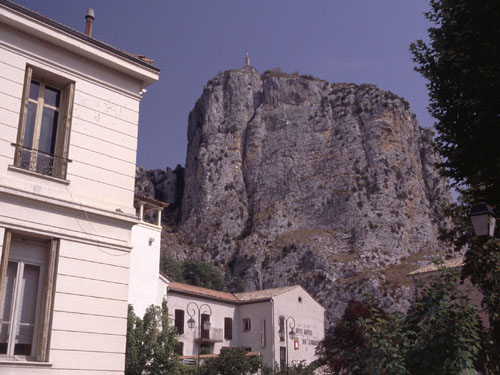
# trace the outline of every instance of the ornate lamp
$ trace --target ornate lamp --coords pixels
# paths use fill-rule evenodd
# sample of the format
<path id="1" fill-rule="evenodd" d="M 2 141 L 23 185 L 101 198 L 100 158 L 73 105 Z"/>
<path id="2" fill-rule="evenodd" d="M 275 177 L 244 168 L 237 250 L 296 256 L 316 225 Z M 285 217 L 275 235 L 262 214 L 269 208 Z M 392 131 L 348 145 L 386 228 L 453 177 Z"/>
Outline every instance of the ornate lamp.
<path id="1" fill-rule="evenodd" d="M 191 316 L 190 318 L 187 322 L 188 327 L 191 329 L 193 329 L 195 325 L 195 321 Z"/>
<path id="2" fill-rule="evenodd" d="M 470 219 L 474 229 L 475 235 L 479 237 L 486 236 L 493 237 L 494 235 L 496 220 L 494 213 L 491 207 L 485 203 L 481 202 L 473 206 L 468 214 L 469 219 Z"/>
<path id="3" fill-rule="evenodd" d="M 295 336 L 295 333 L 294 328 L 292 328 L 289 333 L 289 336 L 291 340 L 294 340 Z"/>

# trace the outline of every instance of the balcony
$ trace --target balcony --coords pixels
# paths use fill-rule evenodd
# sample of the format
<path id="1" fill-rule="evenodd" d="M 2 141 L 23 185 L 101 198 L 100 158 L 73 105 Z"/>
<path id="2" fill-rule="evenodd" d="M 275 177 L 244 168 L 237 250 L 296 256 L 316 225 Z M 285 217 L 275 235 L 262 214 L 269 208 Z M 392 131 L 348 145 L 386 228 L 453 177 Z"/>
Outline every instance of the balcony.
<path id="1" fill-rule="evenodd" d="M 200 332 L 200 327 L 196 326 L 194 330 L 193 335 L 194 341 L 209 342 L 222 342 L 223 340 L 223 329 L 217 328 L 211 328 L 207 330 L 203 329 L 202 328 Z"/>
<path id="2" fill-rule="evenodd" d="M 12 144 L 16 149 L 15 166 L 22 169 L 49 176 L 60 178 L 64 178 L 67 169 L 67 165 L 70 160 L 56 155 L 29 148 L 18 144 Z"/>

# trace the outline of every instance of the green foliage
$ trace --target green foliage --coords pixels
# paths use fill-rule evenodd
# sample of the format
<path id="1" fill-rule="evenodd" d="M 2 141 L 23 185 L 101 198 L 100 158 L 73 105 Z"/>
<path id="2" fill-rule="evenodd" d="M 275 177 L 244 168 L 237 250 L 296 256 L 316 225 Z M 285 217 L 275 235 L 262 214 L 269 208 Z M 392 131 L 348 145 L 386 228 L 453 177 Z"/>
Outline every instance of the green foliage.
<path id="1" fill-rule="evenodd" d="M 444 270 L 439 276 L 433 279 L 419 291 L 406 317 L 406 334 L 411 343 L 407 357 L 407 367 L 410 374 L 445 375 L 453 375 L 463 373 L 474 373 L 481 345 L 481 324 L 475 307 L 466 294 L 464 285 L 459 286 L 458 272 L 454 270 Z"/>
<path id="2" fill-rule="evenodd" d="M 210 263 L 203 261 L 196 261 L 186 260 L 182 265 L 182 270 L 184 279 L 187 284 L 218 290 L 222 290 L 223 286 L 222 281 L 221 274 L 217 268 Z"/>
<path id="3" fill-rule="evenodd" d="M 462 287 L 458 287 L 459 282 L 458 273 L 445 271 L 433 279 L 429 280 L 429 284 L 420 286 L 416 293 L 416 298 L 405 319 L 397 314 L 387 314 L 371 299 L 362 302 L 350 301 L 341 319 L 320 344 L 317 349 L 321 364 L 327 365 L 331 374 L 368 375 L 374 374 L 395 375 L 448 375 L 466 373 L 474 373 L 478 363 L 481 346 L 481 327 L 476 308 L 466 295 Z"/>
<path id="4" fill-rule="evenodd" d="M 407 344 L 405 336 L 402 332 L 402 320 L 398 315 L 385 313 L 371 298 L 362 302 L 354 300 L 350 301 L 341 319 L 320 344 L 316 350 L 323 363 L 328 366 L 332 374 L 338 374 L 367 375 L 376 374 L 407 375 L 404 364 Z"/>
<path id="5" fill-rule="evenodd" d="M 431 10 L 424 15 L 436 26 L 428 29 L 429 39 L 428 44 L 420 40 L 412 44 L 410 48 L 417 64 L 416 70 L 427 79 L 430 99 L 429 111 L 437 120 L 435 127 L 439 133 L 436 139 L 436 149 L 444 159 L 441 166 L 443 174 L 454 179 L 461 191 L 467 191 L 474 199 L 485 198 L 489 203 L 500 207 L 500 149 L 497 144 L 500 134 L 500 70 L 498 64 L 500 57 L 500 3 L 496 0 L 430 0 Z"/>
<path id="6" fill-rule="evenodd" d="M 223 285 L 221 273 L 215 266 L 208 262 L 191 260 L 182 261 L 178 261 L 168 258 L 163 258 L 161 267 L 163 272 L 176 281 L 216 290 L 223 290 Z"/>
<path id="7" fill-rule="evenodd" d="M 491 327 L 484 337 L 487 365 L 492 373 L 500 373 L 500 320 L 498 316 L 500 309 L 500 287 L 498 279 L 498 242 L 479 240 L 474 237 L 465 216 L 469 204 L 484 200 L 498 209 L 500 204 L 500 149 L 497 144 L 500 134 L 500 70 L 497 65 L 500 60 L 500 6 L 499 0 L 430 0 L 431 9 L 425 16 L 436 25 L 428 30 L 430 43 L 426 44 L 420 40 L 410 46 L 418 71 L 427 79 L 430 98 L 430 112 L 437 120 L 436 127 L 438 134 L 436 141 L 436 149 L 444 159 L 440 169 L 443 174 L 454 179 L 463 200 L 460 205 L 455 205 L 449 212 L 456 226 L 443 237 L 456 249 L 469 248 L 462 277 L 468 277 L 484 294 L 483 304 L 487 307 Z"/>
<path id="8" fill-rule="evenodd" d="M 145 352 L 142 347 L 145 339 L 144 328 L 142 322 L 142 320 L 135 315 L 132 305 L 128 305 L 126 347 L 126 358 L 125 371 L 126 375 L 141 375 L 147 362 L 147 357 Z"/>
<path id="9" fill-rule="evenodd" d="M 152 305 L 148 307 L 142 320 L 134 314 L 133 307 L 129 305 L 127 325 L 127 329 L 125 371 L 125 375 L 141 375 L 145 372 L 150 375 L 175 374 L 178 369 L 178 357 L 175 351 L 177 341 L 175 328 L 168 326 L 168 310 L 164 300 L 161 307 Z"/>
<path id="10" fill-rule="evenodd" d="M 254 374 L 263 367 L 262 362 L 262 358 L 260 355 L 256 356 L 248 356 L 243 348 L 222 348 L 218 357 L 208 359 L 201 368 L 201 373 L 204 375 L 249 375 Z"/>
<path id="11" fill-rule="evenodd" d="M 484 297 L 483 303 L 487 310 L 489 319 L 490 327 L 485 333 L 484 342 L 487 364 L 490 371 L 495 374 L 500 374 L 500 358 L 498 354 L 500 353 L 500 240 L 496 239 L 486 239 L 472 238 L 470 245 L 470 250 L 466 253 L 465 265 L 462 271 L 462 277 L 467 278 L 474 284 L 479 286 Z"/>

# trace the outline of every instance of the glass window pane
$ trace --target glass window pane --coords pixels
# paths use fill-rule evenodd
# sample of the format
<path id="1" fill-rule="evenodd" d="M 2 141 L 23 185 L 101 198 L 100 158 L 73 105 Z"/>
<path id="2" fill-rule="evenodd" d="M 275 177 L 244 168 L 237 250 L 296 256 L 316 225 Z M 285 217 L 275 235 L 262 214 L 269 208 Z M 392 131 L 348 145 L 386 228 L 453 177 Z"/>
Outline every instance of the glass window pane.
<path id="1" fill-rule="evenodd" d="M 42 114 L 42 120 L 39 139 L 38 150 L 47 153 L 54 154 L 55 148 L 56 136 L 57 132 L 58 112 L 52 109 L 45 107 Z"/>
<path id="2" fill-rule="evenodd" d="M 36 317 L 36 311 L 38 294 L 40 271 L 40 267 L 33 265 L 25 265 L 21 282 L 18 293 L 19 293 L 19 301 L 16 325 L 16 333 L 14 350 L 14 354 L 19 355 L 31 355 L 31 351 L 33 339 L 34 328 Z"/>
<path id="3" fill-rule="evenodd" d="M 9 262 L 8 264 L 6 277 L 5 288 L 1 300 L 1 307 L 0 316 L 1 320 L 0 327 L 0 354 L 7 354 L 7 350 L 9 334 L 10 322 L 11 324 L 12 301 L 13 293 L 17 271 L 18 263 L 14 262 Z"/>
<path id="4" fill-rule="evenodd" d="M 45 87 L 44 100 L 45 104 L 55 107 L 59 108 L 60 98 L 60 90 L 47 86 Z"/>
<path id="5" fill-rule="evenodd" d="M 37 103 L 28 102 L 26 119 L 24 137 L 23 146 L 30 148 L 34 147 L 33 146 L 33 140 L 35 124 L 37 107 Z"/>
<path id="6" fill-rule="evenodd" d="M 40 85 L 39 83 L 33 80 L 32 79 L 30 86 L 29 94 L 29 98 L 36 100 L 38 100 L 39 91 Z"/>

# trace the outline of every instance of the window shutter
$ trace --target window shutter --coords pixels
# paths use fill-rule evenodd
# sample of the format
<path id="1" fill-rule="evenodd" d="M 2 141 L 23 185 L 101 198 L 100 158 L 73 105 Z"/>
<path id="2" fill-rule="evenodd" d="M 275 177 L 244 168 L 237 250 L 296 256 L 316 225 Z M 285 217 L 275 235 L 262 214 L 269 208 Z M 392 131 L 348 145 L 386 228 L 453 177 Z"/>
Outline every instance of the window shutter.
<path id="1" fill-rule="evenodd" d="M 231 340 L 232 338 L 232 318 L 225 318 L 224 321 L 224 338 L 228 340 Z"/>
<path id="2" fill-rule="evenodd" d="M 49 248 L 47 254 L 45 278 L 42 293 L 42 301 L 40 311 L 40 316 L 38 334 L 38 341 L 37 346 L 36 361 L 48 361 L 48 344 L 49 338 L 50 318 L 52 309 L 54 290 L 54 282 L 55 280 L 57 252 L 59 241 L 54 239 L 49 242 Z"/>
<path id="3" fill-rule="evenodd" d="M 67 167 L 67 161 L 65 160 L 68 156 L 69 145 L 72 115 L 75 87 L 75 83 L 70 83 L 63 89 L 62 98 L 62 105 L 60 114 L 61 116 L 59 124 L 59 129 L 56 141 L 55 155 L 60 157 L 55 157 L 55 176 L 62 178 L 66 177 Z"/>
<path id="4" fill-rule="evenodd" d="M 176 309 L 175 312 L 175 326 L 177 329 L 177 333 L 180 335 L 184 333 L 184 310 L 180 310 Z"/>
<path id="5" fill-rule="evenodd" d="M 12 236 L 12 233 L 6 229 L 4 236 L 2 251 L 2 255 L 0 265 L 0 299 L 4 294 L 4 289 L 6 286 L 6 280 L 8 264 L 9 255 Z M 2 310 L 4 306 L 0 306 L 0 310 Z M 0 300 L 0 304 L 2 304 L 1 298 Z"/>
<path id="6" fill-rule="evenodd" d="M 26 67 L 24 82 L 21 104 L 18 132 L 17 141 L 17 145 L 23 145 L 24 139 L 25 128 L 27 112 L 29 92 L 32 78 L 33 69 L 29 66 Z M 17 146 L 14 161 L 14 165 L 18 165 L 20 161 L 22 148 Z"/>
<path id="7" fill-rule="evenodd" d="M 20 312 L 17 316 L 18 318 L 16 324 L 18 330 L 15 338 L 16 346 L 19 344 L 29 347 L 30 353 L 33 340 L 34 330 L 36 318 L 37 303 L 40 278 L 40 267 L 38 266 L 25 264 L 22 279 L 22 287 L 20 291 L 21 299 Z"/>

